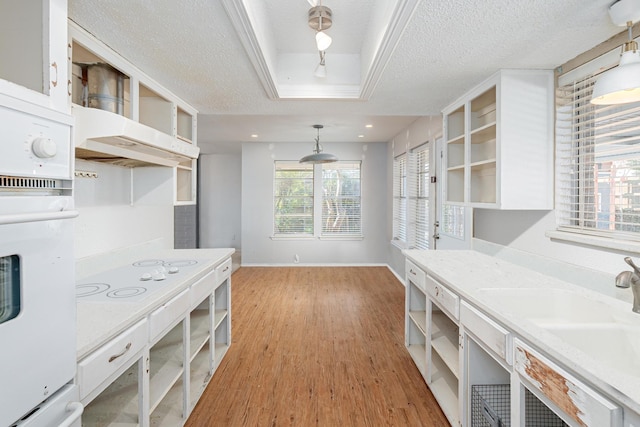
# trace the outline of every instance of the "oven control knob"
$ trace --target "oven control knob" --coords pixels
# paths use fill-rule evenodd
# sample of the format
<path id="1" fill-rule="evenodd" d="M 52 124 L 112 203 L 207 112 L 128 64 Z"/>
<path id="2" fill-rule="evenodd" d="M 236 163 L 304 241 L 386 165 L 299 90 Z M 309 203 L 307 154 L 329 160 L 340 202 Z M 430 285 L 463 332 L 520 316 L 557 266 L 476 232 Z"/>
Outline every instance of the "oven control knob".
<path id="1" fill-rule="evenodd" d="M 172 266 L 174 267 L 170 267 L 168 271 L 169 274 L 175 274 L 179 272 L 179 271 L 178 267 Z"/>
<path id="2" fill-rule="evenodd" d="M 141 277 L 140 278 L 141 281 L 148 281 L 152 279 L 152 275 L 149 273 L 143 273 Z"/>
<path id="3" fill-rule="evenodd" d="M 56 144 L 52 139 L 42 137 L 38 137 L 33 140 L 32 145 L 32 150 L 35 155 L 39 158 L 50 158 L 55 156 L 57 152 L 57 148 Z"/>

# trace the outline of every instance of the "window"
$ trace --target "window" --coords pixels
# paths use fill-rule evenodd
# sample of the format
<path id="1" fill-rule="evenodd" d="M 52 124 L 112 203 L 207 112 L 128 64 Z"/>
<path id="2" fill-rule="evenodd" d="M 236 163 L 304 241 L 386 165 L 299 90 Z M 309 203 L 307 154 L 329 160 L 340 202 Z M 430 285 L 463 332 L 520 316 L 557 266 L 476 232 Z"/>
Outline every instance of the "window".
<path id="1" fill-rule="evenodd" d="M 301 164 L 291 161 L 276 161 L 274 177 L 274 237 L 312 237 L 316 236 L 329 237 L 362 237 L 361 215 L 361 161 L 352 162 L 344 161 L 321 165 Z M 320 218 L 322 223 L 316 222 L 315 218 Z"/>
<path id="2" fill-rule="evenodd" d="M 409 232 L 409 236 L 408 243 L 410 248 L 425 249 L 429 249 L 429 189 L 430 181 L 429 158 L 429 147 L 427 143 L 410 152 L 410 167 L 408 196 L 409 200 L 409 209 L 411 221 L 408 228 Z"/>
<path id="3" fill-rule="evenodd" d="M 275 161 L 274 201 L 274 235 L 302 235 L 312 236 L 314 232 L 314 216 L 313 165 L 305 165 L 297 163 Z"/>
<path id="4" fill-rule="evenodd" d="M 407 240 L 407 170 L 406 153 L 395 158 L 393 164 L 393 240 L 401 246 L 406 246 Z"/>
<path id="5" fill-rule="evenodd" d="M 323 188 L 322 201 L 322 224 L 321 235 L 326 236 L 349 235 L 361 235 L 361 215 L 360 162 L 338 162 L 322 165 L 322 184 Z"/>
<path id="6" fill-rule="evenodd" d="M 626 240 L 640 240 L 640 103 L 605 106 L 592 105 L 589 101 L 597 75 L 592 74 L 569 82 L 561 81 L 556 96 L 557 119 L 556 126 L 556 216 L 559 230 Z"/>

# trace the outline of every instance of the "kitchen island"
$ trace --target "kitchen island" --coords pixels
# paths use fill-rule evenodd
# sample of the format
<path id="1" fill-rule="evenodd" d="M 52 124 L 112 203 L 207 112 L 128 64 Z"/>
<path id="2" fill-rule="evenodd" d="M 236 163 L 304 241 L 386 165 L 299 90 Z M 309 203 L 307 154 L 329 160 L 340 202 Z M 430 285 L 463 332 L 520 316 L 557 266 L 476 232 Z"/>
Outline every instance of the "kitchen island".
<path id="1" fill-rule="evenodd" d="M 80 390 L 80 398 L 86 407 L 82 425 L 182 425 L 229 347 L 231 340 L 231 258 L 234 248 L 219 249 L 193 249 L 144 252 L 144 258 L 135 252 L 101 263 L 94 258 L 78 265 L 77 344 L 78 367 L 76 381 Z"/>

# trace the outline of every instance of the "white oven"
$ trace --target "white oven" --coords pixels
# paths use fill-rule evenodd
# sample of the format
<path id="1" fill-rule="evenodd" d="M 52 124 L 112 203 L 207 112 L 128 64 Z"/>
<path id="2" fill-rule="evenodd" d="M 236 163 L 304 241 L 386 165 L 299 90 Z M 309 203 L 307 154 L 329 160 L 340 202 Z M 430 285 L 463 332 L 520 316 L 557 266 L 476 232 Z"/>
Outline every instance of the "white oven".
<path id="1" fill-rule="evenodd" d="M 72 384 L 76 368 L 76 318 L 73 237 L 74 217 L 78 216 L 72 198 L 73 153 L 70 135 L 71 117 L 43 109 L 32 114 L 0 104 L 0 121 L 3 125 L 0 150 L 0 426 L 68 426 L 77 422 L 83 408 L 77 401 L 78 395 L 76 386 Z"/>

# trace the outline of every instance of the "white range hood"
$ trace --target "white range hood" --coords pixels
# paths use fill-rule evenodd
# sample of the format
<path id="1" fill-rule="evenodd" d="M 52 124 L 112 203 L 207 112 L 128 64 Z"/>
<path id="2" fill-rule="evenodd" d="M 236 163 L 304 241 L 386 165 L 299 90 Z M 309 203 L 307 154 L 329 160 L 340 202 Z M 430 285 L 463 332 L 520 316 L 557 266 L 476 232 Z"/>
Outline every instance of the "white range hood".
<path id="1" fill-rule="evenodd" d="M 130 167 L 158 165 L 172 167 L 199 157 L 199 148 L 192 144 L 120 115 L 98 109 L 72 105 L 72 113 L 75 119 L 74 134 L 76 157 L 88 160 L 116 164 Z"/>

